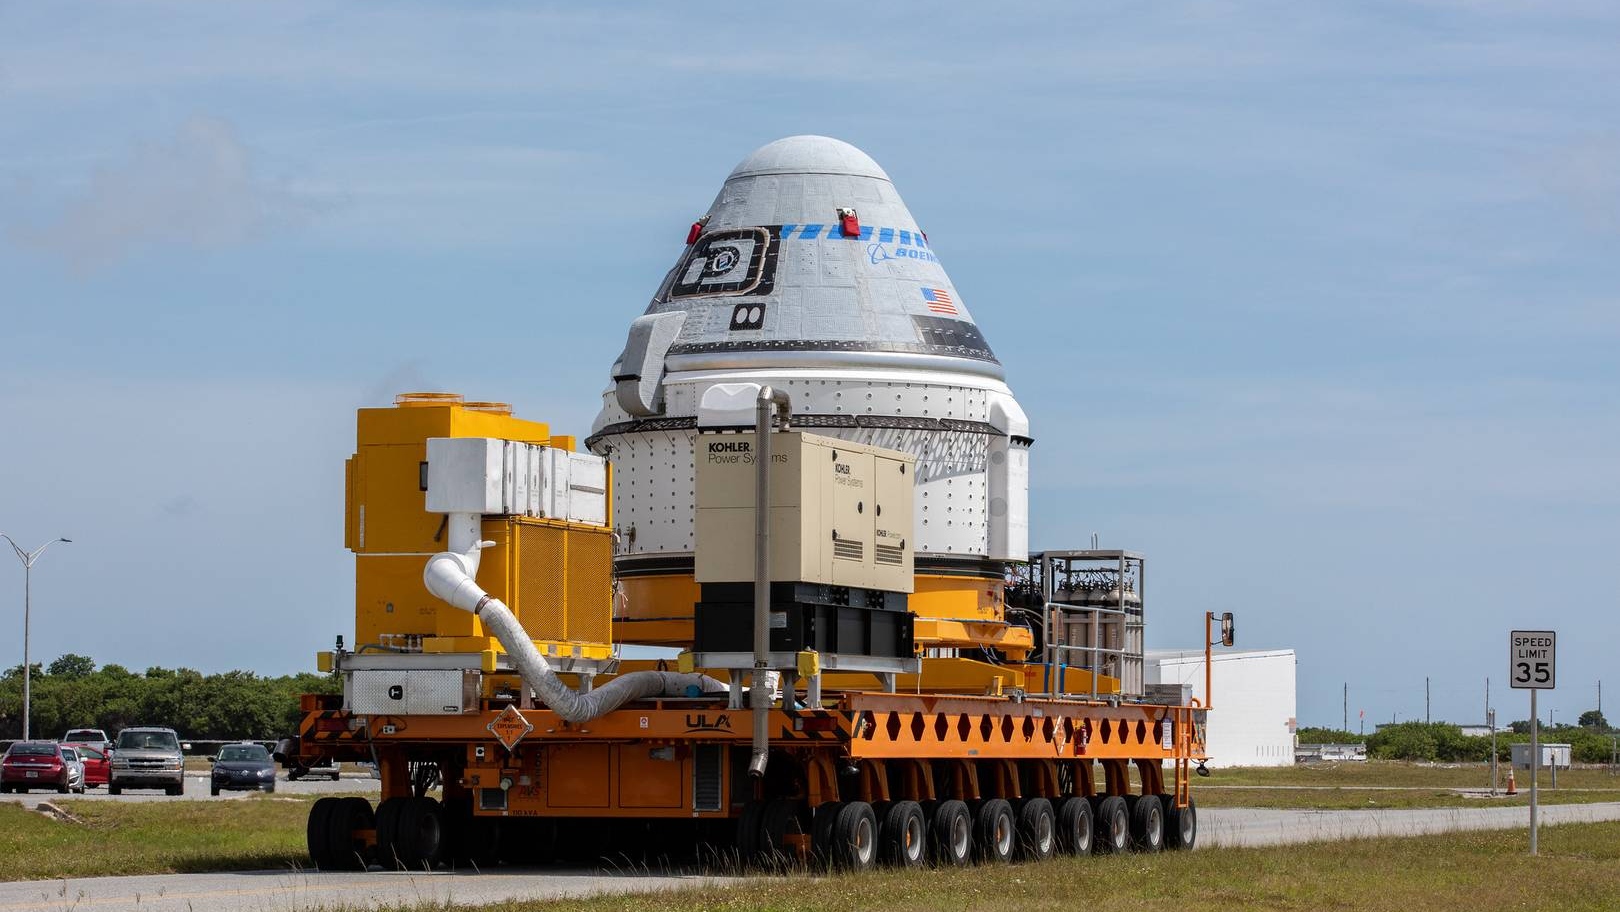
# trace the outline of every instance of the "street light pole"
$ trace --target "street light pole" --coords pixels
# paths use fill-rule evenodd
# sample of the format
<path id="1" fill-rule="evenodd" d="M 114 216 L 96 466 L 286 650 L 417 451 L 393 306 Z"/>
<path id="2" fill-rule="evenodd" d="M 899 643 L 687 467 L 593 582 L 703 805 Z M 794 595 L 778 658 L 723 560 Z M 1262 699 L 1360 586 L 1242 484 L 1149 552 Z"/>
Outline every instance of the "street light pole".
<path id="1" fill-rule="evenodd" d="M 26 551 L 5 533 L 0 534 L 13 548 L 23 565 L 25 572 L 25 607 L 23 649 L 23 705 L 22 740 L 29 740 L 31 735 L 30 727 L 31 717 L 31 671 L 29 647 L 30 643 L 31 603 L 31 570 L 34 563 L 49 546 L 58 542 L 72 543 L 70 539 L 60 538 L 47 542 L 31 552 Z"/>

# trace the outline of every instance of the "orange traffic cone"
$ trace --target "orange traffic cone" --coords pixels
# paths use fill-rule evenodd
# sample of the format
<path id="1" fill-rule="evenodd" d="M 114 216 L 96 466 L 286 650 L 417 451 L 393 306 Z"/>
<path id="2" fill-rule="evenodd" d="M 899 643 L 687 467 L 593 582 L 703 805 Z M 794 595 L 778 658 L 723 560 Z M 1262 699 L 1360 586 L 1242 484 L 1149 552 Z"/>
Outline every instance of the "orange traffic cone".
<path id="1" fill-rule="evenodd" d="M 1511 796 L 1516 795 L 1518 792 L 1514 775 L 1514 771 L 1512 766 L 1510 766 L 1507 784 L 1506 795 Z"/>

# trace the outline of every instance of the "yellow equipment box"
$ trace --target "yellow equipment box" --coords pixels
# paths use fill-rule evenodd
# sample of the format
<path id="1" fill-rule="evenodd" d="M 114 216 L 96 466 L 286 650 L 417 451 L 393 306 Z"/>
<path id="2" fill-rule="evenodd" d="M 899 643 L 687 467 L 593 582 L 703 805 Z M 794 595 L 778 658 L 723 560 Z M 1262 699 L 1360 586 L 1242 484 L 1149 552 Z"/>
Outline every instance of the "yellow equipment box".
<path id="1" fill-rule="evenodd" d="M 421 578 L 427 558 L 446 549 L 446 516 L 426 510 L 427 440 L 434 438 L 491 438 L 573 451 L 575 438 L 551 435 L 548 425 L 512 417 L 508 405 L 470 402 L 455 394 L 415 393 L 398 396 L 394 407 L 358 410 L 356 453 L 347 461 L 345 543 L 356 555 L 356 647 L 374 644 L 438 653 L 500 652 L 501 648 L 475 616 L 442 603 L 427 591 Z M 544 653 L 598 659 L 611 657 L 612 526 L 523 516 L 485 516 L 481 537 L 496 544 L 482 551 L 477 581 L 486 591 L 507 604 Z"/>

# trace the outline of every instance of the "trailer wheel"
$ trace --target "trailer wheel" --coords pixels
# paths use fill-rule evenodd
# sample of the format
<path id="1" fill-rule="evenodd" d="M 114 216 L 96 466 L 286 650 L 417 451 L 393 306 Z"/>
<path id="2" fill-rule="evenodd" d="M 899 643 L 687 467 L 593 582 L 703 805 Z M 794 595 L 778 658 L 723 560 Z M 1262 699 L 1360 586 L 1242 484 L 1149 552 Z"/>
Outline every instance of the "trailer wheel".
<path id="1" fill-rule="evenodd" d="M 920 803 L 913 801 L 895 801 L 888 808 L 880 829 L 880 841 L 882 858 L 886 865 L 903 868 L 921 867 L 926 860 L 927 828 Z"/>
<path id="2" fill-rule="evenodd" d="M 391 797 L 380 802 L 375 811 L 376 831 L 376 853 L 378 862 L 386 869 L 393 870 L 404 866 L 403 860 L 399 855 L 396 844 L 398 840 L 398 824 L 402 810 L 412 799 L 401 797 Z"/>
<path id="3" fill-rule="evenodd" d="M 759 864 L 762 854 L 762 824 L 766 802 L 751 800 L 744 804 L 742 811 L 738 818 L 735 840 L 739 864 L 746 867 Z"/>
<path id="4" fill-rule="evenodd" d="M 398 841 L 408 848 L 409 856 L 403 859 L 409 867 L 430 870 L 442 860 L 445 847 L 443 818 L 439 804 L 435 799 L 423 797 L 414 799 L 401 810 L 397 833 Z"/>
<path id="5" fill-rule="evenodd" d="M 1036 797 L 1024 800 L 1020 804 L 1017 815 L 1017 828 L 1019 840 L 1018 855 L 1022 861 L 1045 861 L 1053 855 L 1056 845 L 1056 824 L 1052 804 L 1048 799 Z"/>
<path id="6" fill-rule="evenodd" d="M 980 862 L 1007 863 L 1011 861 L 1016 844 L 1016 827 L 1010 803 L 1003 799 L 989 799 L 980 803 L 975 814 L 974 839 L 975 858 Z"/>
<path id="7" fill-rule="evenodd" d="M 812 855 L 816 863 L 821 866 L 828 866 L 834 864 L 835 860 L 833 848 L 833 833 L 836 821 L 843 806 L 843 802 L 829 801 L 816 807 L 813 813 L 811 829 L 811 845 Z"/>
<path id="8" fill-rule="evenodd" d="M 358 797 L 336 799 L 339 803 L 333 806 L 327 820 L 327 854 L 329 870 L 364 871 L 367 865 L 364 841 L 356 831 L 375 828 L 375 818 L 371 804 L 366 799 Z"/>
<path id="9" fill-rule="evenodd" d="M 1165 847 L 1165 822 L 1163 805 L 1157 795 L 1143 795 L 1138 797 L 1131 808 L 1131 831 L 1133 847 L 1136 851 L 1146 853 L 1157 853 Z"/>
<path id="10" fill-rule="evenodd" d="M 1057 812 L 1057 833 L 1059 850 L 1074 855 L 1090 855 L 1093 849 L 1093 817 L 1091 803 L 1083 797 L 1072 797 L 1064 800 L 1059 804 Z"/>
<path id="11" fill-rule="evenodd" d="M 329 851 L 330 840 L 329 835 L 331 818 L 334 810 L 341 802 L 340 798 L 328 796 L 318 799 L 311 807 L 306 824 L 306 847 L 312 862 L 318 870 L 332 870 L 333 866 Z"/>
<path id="12" fill-rule="evenodd" d="M 1172 797 L 1166 796 L 1165 804 L 1166 814 L 1165 847 L 1176 850 L 1194 849 L 1197 836 L 1197 818 L 1195 805 L 1190 796 L 1185 808 L 1174 808 Z"/>
<path id="13" fill-rule="evenodd" d="M 1093 841 L 1094 851 L 1098 854 L 1119 854 L 1129 850 L 1131 838 L 1130 818 L 1127 804 L 1123 796 L 1100 796 L 1092 799 L 1095 803 L 1093 809 L 1095 837 Z"/>
<path id="14" fill-rule="evenodd" d="M 965 866 L 971 863 L 973 846 L 972 829 L 972 818 L 966 803 L 953 799 L 940 802 L 932 809 L 929 823 L 930 845 L 930 857 L 936 866 Z"/>
<path id="15" fill-rule="evenodd" d="M 850 871 L 862 871 L 871 869 L 876 862 L 878 828 L 875 814 L 870 804 L 862 801 L 854 801 L 846 804 L 841 808 L 833 824 L 831 839 L 832 856 L 836 867 Z"/>
<path id="16" fill-rule="evenodd" d="M 801 799 L 779 798 L 765 802 L 761 817 L 758 849 L 761 863 L 774 866 L 779 866 L 798 859 L 789 856 L 785 838 L 790 834 L 802 834 L 806 832 L 802 815 L 804 803 Z"/>

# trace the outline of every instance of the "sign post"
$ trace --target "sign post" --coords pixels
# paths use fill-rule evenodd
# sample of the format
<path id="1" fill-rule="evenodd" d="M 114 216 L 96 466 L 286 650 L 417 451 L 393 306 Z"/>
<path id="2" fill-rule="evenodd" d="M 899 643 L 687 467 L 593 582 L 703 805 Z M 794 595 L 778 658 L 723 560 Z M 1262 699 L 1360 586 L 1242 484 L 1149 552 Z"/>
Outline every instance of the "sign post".
<path id="1" fill-rule="evenodd" d="M 1510 686 L 1515 689 L 1529 689 L 1531 693 L 1531 739 L 1530 820 L 1529 846 L 1531 856 L 1536 855 L 1538 850 L 1538 793 L 1537 780 L 1540 760 L 1537 696 L 1539 690 L 1556 688 L 1556 633 L 1552 631 L 1511 631 L 1510 636 Z"/>

